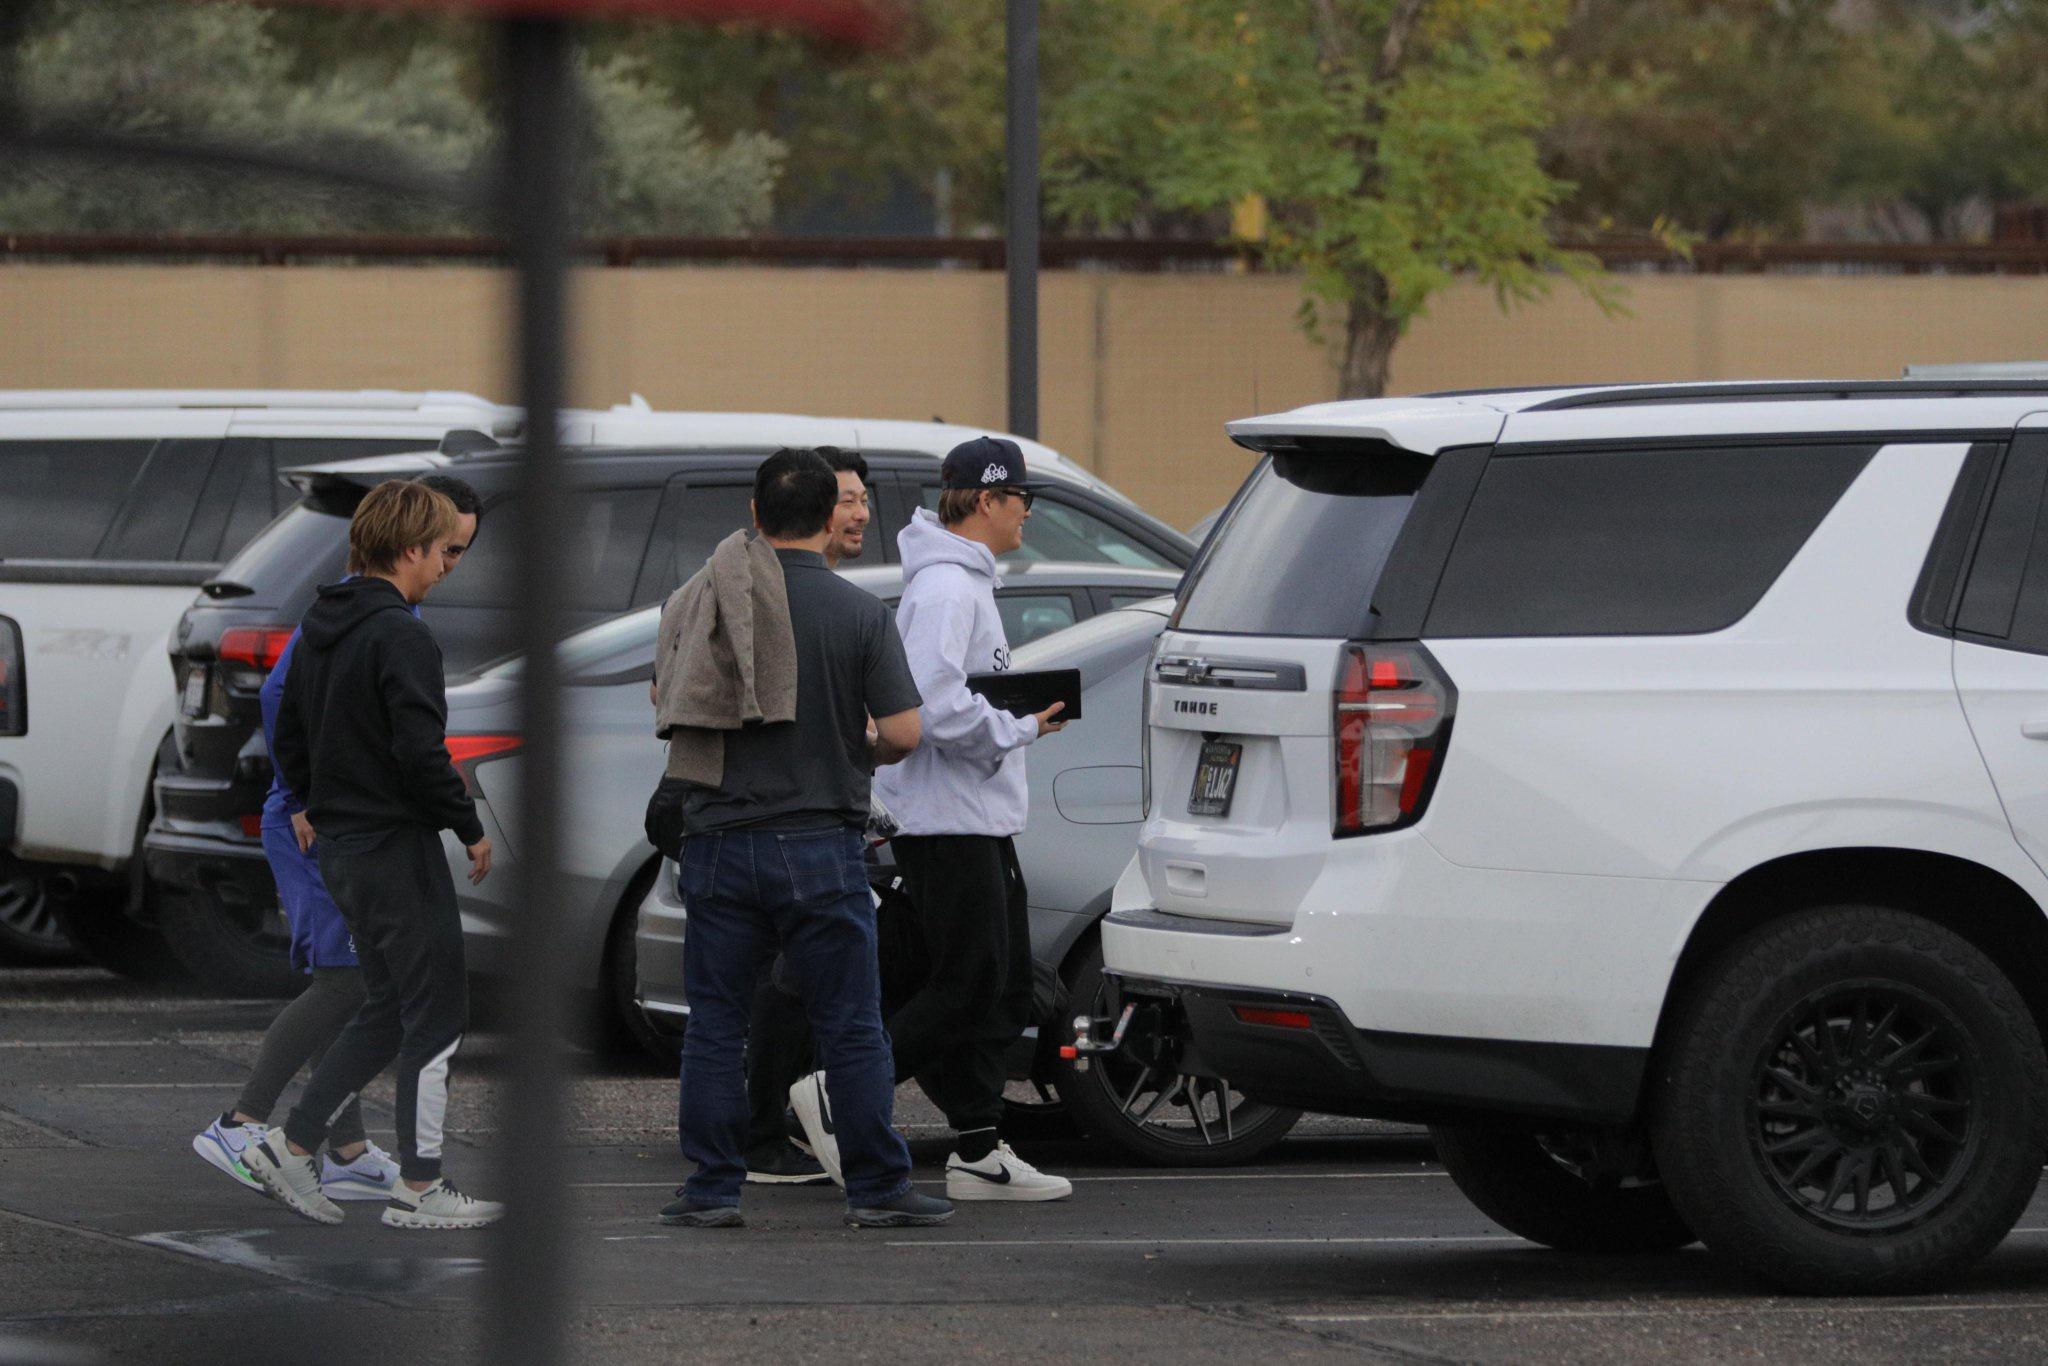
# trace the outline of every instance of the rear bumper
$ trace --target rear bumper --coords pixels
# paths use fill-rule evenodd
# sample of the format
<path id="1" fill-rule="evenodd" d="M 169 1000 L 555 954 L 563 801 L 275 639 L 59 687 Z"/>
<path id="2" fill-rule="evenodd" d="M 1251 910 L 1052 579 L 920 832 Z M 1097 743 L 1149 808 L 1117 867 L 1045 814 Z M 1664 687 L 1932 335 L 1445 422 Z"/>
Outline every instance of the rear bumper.
<path id="1" fill-rule="evenodd" d="M 1314 996 L 1107 975 L 1122 995 L 1172 997 L 1185 1012 L 1195 1049 L 1207 1065 L 1259 1101 L 1315 1111 L 1414 1122 L 1538 1119 L 1605 1125 L 1625 1124 L 1636 1115 L 1648 1052 L 1644 1049 L 1432 1036 L 1359 1030 L 1329 1000 Z M 1255 1022 L 1239 1015 L 1240 1006 L 1290 1021 L 1286 1024 Z"/>
<path id="2" fill-rule="evenodd" d="M 232 904 L 275 905 L 277 897 L 276 885 L 259 841 L 173 832 L 153 827 L 144 840 L 144 861 L 150 879 L 183 892 L 215 895 Z"/>

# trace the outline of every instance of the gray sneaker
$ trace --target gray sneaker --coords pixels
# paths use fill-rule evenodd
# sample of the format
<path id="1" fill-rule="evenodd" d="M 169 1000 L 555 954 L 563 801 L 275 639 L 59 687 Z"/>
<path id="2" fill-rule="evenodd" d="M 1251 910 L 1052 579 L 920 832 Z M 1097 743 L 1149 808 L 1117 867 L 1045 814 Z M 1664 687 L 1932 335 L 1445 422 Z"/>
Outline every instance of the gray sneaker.
<path id="1" fill-rule="evenodd" d="M 272 1127 L 245 1148 L 241 1160 L 248 1173 L 264 1190 L 301 1216 L 318 1223 L 333 1225 L 343 1222 L 344 1212 L 322 1192 L 318 1159 L 313 1156 L 300 1156 L 291 1152 L 282 1127 Z"/>
<path id="2" fill-rule="evenodd" d="M 425 1190 L 414 1191 L 401 1180 L 396 1183 L 380 1220 L 387 1227 L 410 1229 L 458 1230 L 484 1227 L 504 1217 L 505 1207 L 502 1203 L 479 1200 L 462 1193 L 443 1178 L 437 1178 Z"/>
<path id="3" fill-rule="evenodd" d="M 845 1216 L 846 1225 L 858 1228 L 889 1228 L 935 1226 L 947 1222 L 953 1214 L 953 1206 L 948 1200 L 907 1191 L 901 1195 L 879 1205 L 866 1207 L 849 1207 Z"/>

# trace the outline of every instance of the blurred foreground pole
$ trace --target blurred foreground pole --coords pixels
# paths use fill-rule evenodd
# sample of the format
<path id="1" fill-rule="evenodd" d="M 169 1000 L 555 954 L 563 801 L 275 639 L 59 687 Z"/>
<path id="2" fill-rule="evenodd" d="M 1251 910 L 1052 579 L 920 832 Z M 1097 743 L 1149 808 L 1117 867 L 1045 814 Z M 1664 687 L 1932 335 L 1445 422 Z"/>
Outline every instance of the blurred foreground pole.
<path id="1" fill-rule="evenodd" d="M 1040 242 L 1038 0 L 1007 0 L 1006 46 L 1007 50 L 1006 175 L 1008 430 L 1033 439 L 1038 436 L 1039 379 L 1038 300 Z"/>
<path id="2" fill-rule="evenodd" d="M 551 1363 L 564 1359 L 567 1303 L 566 1179 L 561 1143 L 565 1111 L 564 984 L 560 977 L 560 795 L 562 711 L 554 644 L 565 634 L 563 572 L 553 520 L 565 497 L 557 418 L 565 391 L 566 280 L 571 194 L 570 156 L 579 109 L 573 91 L 571 32 L 562 19 L 510 18 L 502 26 L 507 129 L 499 208 L 501 230 L 517 268 L 518 399 L 525 407 L 527 435 L 516 500 L 514 600 L 522 605 L 515 646 L 522 656 L 519 730 L 526 738 L 520 798 L 519 858 L 506 869 L 515 877 L 509 997 L 514 1004 L 509 1077 L 498 1118 L 499 1176 L 509 1208 L 486 1269 L 484 1362 Z"/>

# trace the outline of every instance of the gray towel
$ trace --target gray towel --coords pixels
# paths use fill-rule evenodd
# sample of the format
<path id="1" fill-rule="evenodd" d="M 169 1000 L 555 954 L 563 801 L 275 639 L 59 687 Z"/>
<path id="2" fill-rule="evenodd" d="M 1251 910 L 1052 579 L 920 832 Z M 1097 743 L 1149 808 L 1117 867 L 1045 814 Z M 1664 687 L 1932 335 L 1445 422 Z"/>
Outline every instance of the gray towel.
<path id="1" fill-rule="evenodd" d="M 670 597 L 662 612 L 655 669 L 656 734 L 669 742 L 668 776 L 712 787 L 721 785 L 725 732 L 748 724 L 793 721 L 796 698 L 795 650 L 783 571 L 772 547 L 757 531 L 737 531 L 720 542 L 704 567 Z"/>

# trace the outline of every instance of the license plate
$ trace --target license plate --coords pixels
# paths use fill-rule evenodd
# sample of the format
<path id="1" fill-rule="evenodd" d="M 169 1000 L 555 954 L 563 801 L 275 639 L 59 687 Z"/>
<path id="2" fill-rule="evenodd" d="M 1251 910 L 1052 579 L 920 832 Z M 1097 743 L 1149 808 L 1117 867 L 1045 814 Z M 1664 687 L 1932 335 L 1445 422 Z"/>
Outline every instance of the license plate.
<path id="1" fill-rule="evenodd" d="M 1205 741 L 1202 746 L 1188 805 L 1189 814 L 1222 817 L 1229 814 L 1240 764 L 1242 745 L 1234 742 Z"/>
<path id="2" fill-rule="evenodd" d="M 189 674 L 185 684 L 182 702 L 182 708 L 185 715 L 196 716 L 204 713 L 208 678 L 208 670 L 202 667 L 195 669 Z"/>

